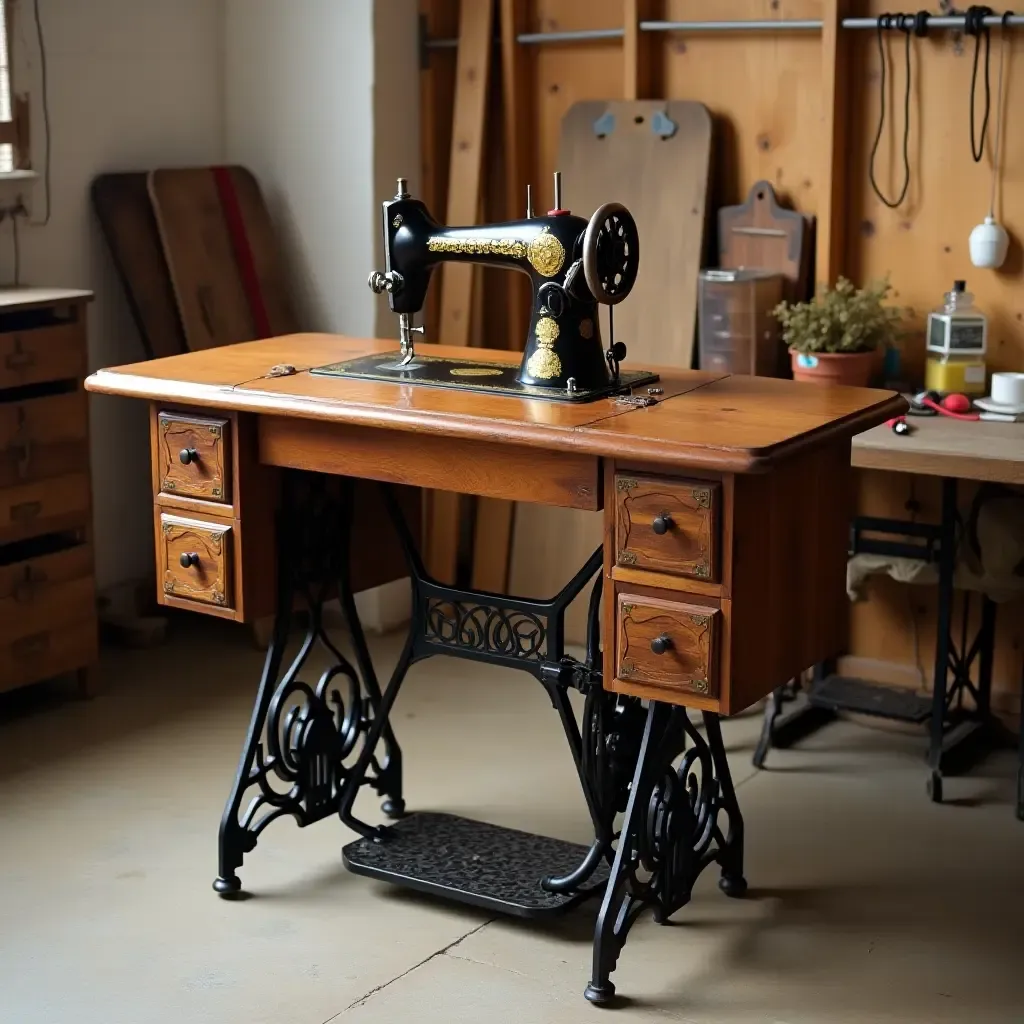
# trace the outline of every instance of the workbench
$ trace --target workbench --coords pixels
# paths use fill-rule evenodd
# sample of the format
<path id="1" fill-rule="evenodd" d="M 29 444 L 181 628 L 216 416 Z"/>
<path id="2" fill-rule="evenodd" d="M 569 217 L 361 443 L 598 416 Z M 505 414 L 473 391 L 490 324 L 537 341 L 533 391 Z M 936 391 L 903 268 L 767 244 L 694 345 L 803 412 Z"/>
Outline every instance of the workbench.
<path id="1" fill-rule="evenodd" d="M 237 871 L 269 822 L 288 814 L 303 826 L 335 814 L 359 837 L 342 851 L 350 870 L 508 913 L 536 917 L 558 913 L 589 896 L 600 897 L 588 1000 L 606 1004 L 615 993 L 610 977 L 631 924 L 646 907 L 662 922 L 686 903 L 699 872 L 716 863 L 726 895 L 743 895 L 743 824 L 722 742 L 719 717 L 743 711 L 800 669 L 837 651 L 845 628 L 846 502 L 836 499 L 851 487 L 850 438 L 904 410 L 904 400 L 890 392 L 661 369 L 656 391 L 585 402 L 566 402 L 318 375 L 315 368 L 356 356 L 394 353 L 394 342 L 298 334 L 99 371 L 86 382 L 91 391 L 141 398 L 151 406 L 155 539 L 160 603 L 243 622 L 276 612 L 274 631 L 219 835 L 218 894 L 233 897 L 242 887 Z M 526 670 L 538 680 L 559 716 L 595 834 L 590 848 L 438 813 L 407 814 L 402 793 L 402 755 L 389 715 L 409 666 L 439 654 Z M 396 489 L 404 485 L 591 510 L 604 516 L 604 541 L 559 594 L 544 599 L 511 597 L 439 583 L 426 573 Z M 356 479 L 378 481 L 411 579 L 412 616 L 402 655 L 386 687 L 378 682 L 356 611 L 351 578 Z M 564 610 L 589 587 L 588 637 L 582 659 L 566 653 Z M 350 662 L 325 630 L 322 605 L 339 596 L 355 656 Z M 381 795 L 392 826 L 373 826 L 354 813 L 355 798 L 364 785 Z M 296 594 L 307 609 L 307 636 L 290 666 L 283 660 Z M 308 655 L 319 644 L 331 665 L 316 681 L 308 678 Z M 510 353 L 474 349 L 478 362 L 511 362 Z M 571 688 L 584 695 L 581 720 L 568 700 Z M 465 351 L 432 345 L 429 352 L 454 357 Z"/>
<path id="2" fill-rule="evenodd" d="M 776 692 L 766 708 L 765 728 L 755 761 L 762 765 L 769 746 L 786 746 L 825 722 L 837 711 L 848 710 L 929 723 L 928 792 L 935 802 L 943 801 L 943 775 L 959 773 L 1004 739 L 1005 731 L 990 710 L 996 605 L 983 595 L 981 623 L 975 636 L 969 637 L 965 610 L 960 642 L 953 635 L 953 593 L 959 516 L 957 500 L 958 480 L 1024 486 L 1024 423 L 965 422 L 939 415 L 909 417 L 911 433 L 900 436 L 882 424 L 853 438 L 852 465 L 857 468 L 940 477 L 942 492 L 940 522 L 936 524 L 857 516 L 851 531 L 850 552 L 882 551 L 935 561 L 938 566 L 938 623 L 931 696 L 923 698 L 878 687 L 853 685 L 850 702 L 843 699 L 844 687 L 827 670 L 828 662 L 818 666 L 806 702 L 783 714 L 784 693 Z M 1024 730 L 1019 741 L 1017 815 L 1024 821 Z M 867 534 L 907 537 L 911 542 L 866 539 Z M 1024 722 L 1024 683 L 1022 679 L 1021 709 Z"/>

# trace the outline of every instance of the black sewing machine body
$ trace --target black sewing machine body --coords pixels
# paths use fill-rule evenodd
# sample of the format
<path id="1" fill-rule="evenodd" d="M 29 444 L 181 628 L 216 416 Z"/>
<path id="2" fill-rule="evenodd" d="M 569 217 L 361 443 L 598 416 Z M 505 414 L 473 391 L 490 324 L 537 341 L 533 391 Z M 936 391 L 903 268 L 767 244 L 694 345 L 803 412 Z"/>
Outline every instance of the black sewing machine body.
<path id="1" fill-rule="evenodd" d="M 442 262 L 465 262 L 512 267 L 530 275 L 534 300 L 519 381 L 528 385 L 566 388 L 570 378 L 582 389 L 592 389 L 608 383 L 611 377 L 600 335 L 597 302 L 587 286 L 582 266 L 583 240 L 589 222 L 568 212 L 475 227 L 441 227 L 431 216 L 422 202 L 415 199 L 394 199 L 383 204 L 388 273 L 397 271 L 405 281 L 401 291 L 389 293 L 390 308 L 397 313 L 416 313 L 422 308 L 433 269 Z"/>
<path id="2" fill-rule="evenodd" d="M 369 283 L 374 292 L 387 291 L 391 310 L 399 315 L 403 365 L 410 365 L 413 358 L 412 333 L 423 330 L 412 326 L 412 317 L 423 309 L 432 272 L 442 262 L 464 262 L 507 267 L 527 273 L 531 280 L 533 297 L 529 330 L 517 379 L 520 384 L 569 397 L 577 393 L 608 393 L 621 387 L 618 364 L 626 353 L 622 343 L 606 348 L 602 340 L 598 310 L 599 301 L 611 305 L 626 297 L 635 279 L 639 253 L 635 224 L 625 208 L 609 203 L 588 220 L 561 209 L 515 221 L 467 227 L 441 226 L 431 215 L 423 202 L 406 193 L 404 179 L 399 179 L 398 195 L 382 204 L 386 271 L 371 273 Z M 556 206 L 560 186 L 556 177 Z"/>

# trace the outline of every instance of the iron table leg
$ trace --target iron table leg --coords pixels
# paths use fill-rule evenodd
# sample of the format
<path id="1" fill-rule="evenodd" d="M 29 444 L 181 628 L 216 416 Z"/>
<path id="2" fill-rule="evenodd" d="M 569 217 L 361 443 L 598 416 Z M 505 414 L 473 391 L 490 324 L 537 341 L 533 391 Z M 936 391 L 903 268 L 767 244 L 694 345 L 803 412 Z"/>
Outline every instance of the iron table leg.
<path id="1" fill-rule="evenodd" d="M 383 753 L 373 752 L 374 773 L 359 776 L 358 785 L 368 784 L 387 797 L 391 808 L 401 807 L 401 753 L 381 709 L 382 700 L 352 597 L 349 569 L 353 491 L 352 482 L 344 479 L 332 485 L 323 475 L 289 472 L 283 480 L 282 508 L 277 523 L 278 581 L 274 630 L 236 775 L 219 830 L 219 874 L 212 886 L 219 895 L 230 898 L 242 889 L 237 871 L 265 828 L 276 819 L 289 814 L 301 828 L 337 812 L 343 788 L 354 770 L 346 765 L 360 744 L 383 739 Z M 337 586 L 356 650 L 357 672 L 330 638 L 323 623 L 323 607 Z M 309 619 L 305 637 L 288 669 L 282 672 L 296 593 L 304 597 Z M 300 679 L 313 650 L 320 645 L 332 661 L 314 686 Z"/>
<path id="2" fill-rule="evenodd" d="M 706 740 L 690 722 L 686 709 L 650 701 L 641 743 L 611 872 L 595 928 L 592 976 L 584 994 L 591 1003 L 608 1004 L 614 997 L 615 987 L 610 978 L 632 925 L 646 907 L 652 907 L 656 921 L 663 922 L 689 901 L 694 883 L 705 867 L 717 861 L 722 871 L 720 886 L 727 895 L 740 896 L 747 890 L 743 872 L 743 824 L 726 759 L 718 717 L 709 711 L 704 713 Z M 724 812 L 729 821 L 724 834 L 719 816 Z"/>
<path id="3" fill-rule="evenodd" d="M 950 633 L 952 622 L 953 581 L 955 561 L 957 482 L 955 478 L 944 478 L 942 482 L 941 534 L 940 547 L 936 654 L 934 671 L 928 759 L 930 774 L 928 792 L 934 802 L 942 802 L 942 760 L 946 703 L 946 693 L 950 651 Z"/>

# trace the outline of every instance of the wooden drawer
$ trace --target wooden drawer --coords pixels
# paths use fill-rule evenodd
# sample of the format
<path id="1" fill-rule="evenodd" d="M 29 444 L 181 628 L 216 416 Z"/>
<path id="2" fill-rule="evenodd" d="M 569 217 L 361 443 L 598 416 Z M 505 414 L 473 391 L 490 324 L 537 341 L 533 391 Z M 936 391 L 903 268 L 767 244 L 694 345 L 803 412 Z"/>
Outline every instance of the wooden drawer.
<path id="1" fill-rule="evenodd" d="M 16 541 L 50 532 L 83 525 L 87 521 L 90 504 L 90 480 L 86 472 L 40 481 L 0 490 L 0 544 Z"/>
<path id="2" fill-rule="evenodd" d="M 224 608 L 233 607 L 233 522 L 224 520 L 189 518 L 164 513 L 160 515 L 160 531 L 157 541 L 159 568 L 163 594 Z"/>
<path id="3" fill-rule="evenodd" d="M 224 503 L 231 503 L 231 476 L 230 421 L 226 419 L 198 417 L 163 411 L 157 417 L 155 464 L 159 491 L 169 494 Z"/>
<path id="4" fill-rule="evenodd" d="M 0 488 L 74 473 L 88 465 L 87 431 L 88 427 L 86 397 L 83 391 L 5 403 L 0 400 Z"/>
<path id="5" fill-rule="evenodd" d="M 95 594 L 91 548 L 85 544 L 64 550 L 27 557 L 0 565 L 0 645 L 42 633 L 61 624 L 87 619 L 95 615 Z M 17 548 L 28 545 L 15 545 L 1 553 L 9 557 L 18 557 Z"/>
<path id="6" fill-rule="evenodd" d="M 721 611 L 707 606 L 619 592 L 617 597 L 616 620 L 616 677 L 622 680 L 678 692 L 687 692 L 715 698 L 719 691 L 717 655 L 719 640 Z"/>
<path id="7" fill-rule="evenodd" d="M 718 542 L 721 488 L 716 482 L 620 473 L 615 476 L 615 525 L 616 563 L 620 565 L 712 581 L 719 580 Z"/>
<path id="8" fill-rule="evenodd" d="M 38 632 L 20 637 L 8 642 L 0 641 L 0 691 L 5 691 L 70 672 L 94 663 L 98 656 L 98 630 L 96 617 L 94 613 L 88 617 L 65 623 L 52 622 Z"/>
<path id="9" fill-rule="evenodd" d="M 0 334 L 0 389 L 11 388 L 38 383 L 84 377 L 86 369 L 86 348 L 83 331 L 76 323 Z"/>

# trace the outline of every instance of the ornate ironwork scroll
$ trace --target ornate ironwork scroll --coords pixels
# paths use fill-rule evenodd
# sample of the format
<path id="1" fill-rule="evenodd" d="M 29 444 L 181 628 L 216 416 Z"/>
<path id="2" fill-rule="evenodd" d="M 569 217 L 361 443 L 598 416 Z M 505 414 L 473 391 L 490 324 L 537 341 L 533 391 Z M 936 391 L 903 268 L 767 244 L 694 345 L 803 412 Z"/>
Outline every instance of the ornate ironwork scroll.
<path id="1" fill-rule="evenodd" d="M 656 921 L 663 922 L 688 902 L 696 879 L 708 865 L 718 862 L 722 872 L 720 886 L 727 895 L 740 896 L 747 890 L 743 874 L 743 825 L 730 776 L 717 715 L 704 712 L 706 738 L 691 724 L 686 709 L 651 702 L 647 711 L 629 797 L 616 846 L 614 861 L 596 926 L 592 980 L 584 993 L 591 1002 L 607 1003 L 616 992 L 610 978 L 631 926 L 645 908 L 652 907 Z M 727 816 L 725 832 L 720 817 Z"/>
<path id="2" fill-rule="evenodd" d="M 220 895 L 234 895 L 242 888 L 237 873 L 245 854 L 253 850 L 262 831 L 275 819 L 288 815 L 302 827 L 339 811 L 342 788 L 353 772 L 347 764 L 368 732 L 381 696 L 355 607 L 349 579 L 349 539 L 352 510 L 352 481 L 291 472 L 285 480 L 282 511 L 278 523 L 278 595 L 274 629 L 236 778 L 223 815 L 219 836 L 219 875 L 213 886 Z M 389 726 L 383 729 L 383 752 L 372 759 L 373 771 L 359 780 L 387 796 L 386 812 L 402 813 L 401 753 Z M 323 603 L 335 594 L 339 595 L 354 648 L 358 671 L 329 636 L 323 621 Z M 308 612 L 305 636 L 289 667 L 282 673 L 295 596 L 301 597 Z M 314 683 L 304 681 L 311 653 L 320 646 L 331 662 Z"/>

